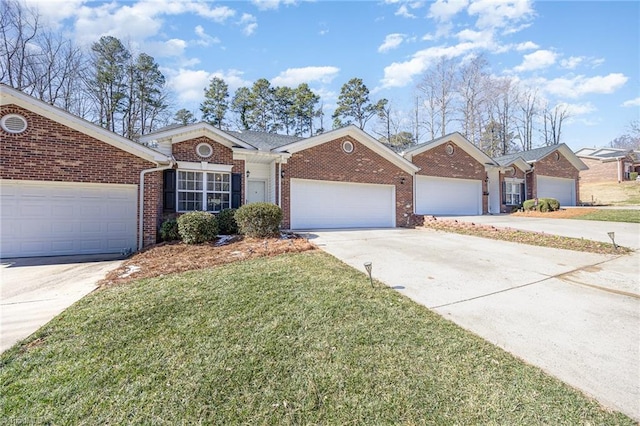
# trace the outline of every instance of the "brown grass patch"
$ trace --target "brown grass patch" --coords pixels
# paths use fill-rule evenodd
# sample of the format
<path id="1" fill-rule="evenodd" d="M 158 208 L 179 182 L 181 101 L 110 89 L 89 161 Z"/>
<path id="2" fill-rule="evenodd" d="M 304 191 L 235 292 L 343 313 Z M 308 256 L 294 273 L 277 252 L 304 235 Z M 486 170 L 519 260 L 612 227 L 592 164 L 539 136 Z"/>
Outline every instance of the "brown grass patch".
<path id="1" fill-rule="evenodd" d="M 197 245 L 188 245 L 181 242 L 163 243 L 147 248 L 128 259 L 118 268 L 110 272 L 98 285 L 103 286 L 121 284 L 137 279 L 154 277 L 193 270 L 206 269 L 243 260 L 260 257 L 275 256 L 286 253 L 295 253 L 316 249 L 314 245 L 307 240 L 296 235 L 287 235 L 282 238 L 257 239 L 238 237 L 234 237 L 228 241 L 220 241 Z"/>
<path id="2" fill-rule="evenodd" d="M 561 208 L 560 210 L 551 212 L 542 212 L 532 211 L 516 212 L 511 214 L 512 216 L 529 217 L 556 218 L 560 219 L 565 218 L 573 218 L 588 214 L 598 210 L 594 208 Z"/>

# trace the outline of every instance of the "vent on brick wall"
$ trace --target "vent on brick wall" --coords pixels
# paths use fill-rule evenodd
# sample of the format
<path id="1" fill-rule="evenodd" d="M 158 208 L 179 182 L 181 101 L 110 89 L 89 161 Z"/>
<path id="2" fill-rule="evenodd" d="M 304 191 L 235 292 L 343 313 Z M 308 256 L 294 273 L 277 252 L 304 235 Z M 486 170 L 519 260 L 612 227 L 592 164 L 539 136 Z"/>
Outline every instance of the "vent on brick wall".
<path id="1" fill-rule="evenodd" d="M 345 153 L 352 153 L 354 149 L 354 146 L 352 142 L 348 141 L 344 141 L 342 145 L 342 148 Z"/>
<path id="2" fill-rule="evenodd" d="M 207 143 L 201 143 L 197 145 L 196 150 L 197 155 L 203 158 L 207 158 L 209 157 L 213 154 L 213 150 L 212 146 Z"/>
<path id="3" fill-rule="evenodd" d="M 25 118 L 20 115 L 16 114 L 7 114 L 0 119 L 0 125 L 6 132 L 15 134 L 24 132 L 27 128 L 27 122 Z"/>

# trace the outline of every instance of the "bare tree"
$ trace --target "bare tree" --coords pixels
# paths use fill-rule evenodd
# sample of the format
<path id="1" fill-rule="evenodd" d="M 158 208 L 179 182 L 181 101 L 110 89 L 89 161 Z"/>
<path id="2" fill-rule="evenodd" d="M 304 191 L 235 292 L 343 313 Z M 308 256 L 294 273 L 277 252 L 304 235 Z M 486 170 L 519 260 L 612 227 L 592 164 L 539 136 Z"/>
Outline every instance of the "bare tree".
<path id="1" fill-rule="evenodd" d="M 428 119 L 427 126 L 430 130 L 433 140 L 436 135 L 436 125 L 439 131 L 442 137 L 447 133 L 447 126 L 453 119 L 454 110 L 453 105 L 457 78 L 456 73 L 456 62 L 452 59 L 441 57 L 434 67 L 430 69 L 426 72 L 418 86 L 423 96 Z"/>
<path id="2" fill-rule="evenodd" d="M 509 77 L 496 79 L 494 82 L 495 94 L 492 100 L 492 113 L 491 115 L 499 127 L 500 155 L 506 155 L 512 151 L 514 134 L 513 132 L 514 110 L 516 106 L 517 94 L 517 89 L 513 82 Z M 496 133 L 494 128 L 494 134 Z"/>
<path id="3" fill-rule="evenodd" d="M 543 115 L 543 131 L 544 143 L 546 146 L 557 145 L 561 143 L 561 138 L 562 126 L 565 120 L 569 118 L 569 112 L 566 104 L 559 104 L 551 109 L 548 104 L 544 106 Z"/>
<path id="4" fill-rule="evenodd" d="M 467 139 L 473 142 L 476 146 L 480 145 L 481 126 L 483 109 L 486 103 L 486 98 L 485 91 L 489 77 L 487 72 L 488 62 L 485 57 L 481 55 L 476 57 L 460 68 L 460 74 L 458 82 L 458 92 L 460 100 L 459 110 L 462 127 L 462 132 Z"/>
<path id="5" fill-rule="evenodd" d="M 28 8 L 16 0 L 2 0 L 1 4 L 0 33 L 2 37 L 0 49 L 0 81 L 16 89 L 32 94 L 34 89 L 34 82 L 29 79 L 30 74 L 27 70 L 36 54 L 33 48 L 33 44 L 39 32 L 39 15 L 35 9 Z"/>
<path id="6" fill-rule="evenodd" d="M 516 129 L 521 145 L 523 151 L 531 150 L 533 147 L 533 136 L 534 124 L 536 117 L 538 114 L 538 101 L 537 90 L 526 90 L 519 93 L 518 102 L 520 113 L 516 121 Z"/>

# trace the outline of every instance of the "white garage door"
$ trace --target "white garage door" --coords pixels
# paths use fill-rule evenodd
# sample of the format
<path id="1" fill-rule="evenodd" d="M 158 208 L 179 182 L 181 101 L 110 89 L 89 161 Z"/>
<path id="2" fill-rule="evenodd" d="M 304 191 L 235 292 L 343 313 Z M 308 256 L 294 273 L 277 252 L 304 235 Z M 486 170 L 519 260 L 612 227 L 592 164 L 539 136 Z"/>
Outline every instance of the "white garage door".
<path id="1" fill-rule="evenodd" d="M 119 185 L 1 180 L 0 199 L 0 256 L 4 258 L 80 254 L 117 253 L 124 249 L 136 249 L 137 185 Z"/>
<path id="2" fill-rule="evenodd" d="M 296 179 L 291 179 L 291 229 L 315 229 L 381 227 L 395 227 L 395 187 L 391 185 L 363 184 Z"/>
<path id="3" fill-rule="evenodd" d="M 542 176 L 537 176 L 537 194 L 538 198 L 554 198 L 558 200 L 561 206 L 575 206 L 576 202 L 575 189 L 575 180 L 571 179 Z"/>
<path id="4" fill-rule="evenodd" d="M 482 215 L 482 185 L 480 180 L 475 180 L 446 178 L 423 176 L 416 176 L 416 214 L 443 215 Z"/>

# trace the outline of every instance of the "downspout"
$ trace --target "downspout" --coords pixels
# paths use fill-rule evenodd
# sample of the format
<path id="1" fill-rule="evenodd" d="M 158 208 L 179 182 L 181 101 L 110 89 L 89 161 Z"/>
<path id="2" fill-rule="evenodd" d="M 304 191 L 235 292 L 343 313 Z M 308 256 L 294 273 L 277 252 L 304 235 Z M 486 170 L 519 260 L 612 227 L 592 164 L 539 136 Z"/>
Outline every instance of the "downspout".
<path id="1" fill-rule="evenodd" d="M 278 170 L 277 174 L 278 184 L 278 205 L 281 209 L 282 207 L 282 161 L 281 163 L 282 157 L 278 163 Z"/>
<path id="2" fill-rule="evenodd" d="M 617 164 L 618 183 L 622 183 L 620 182 L 624 179 L 622 179 L 621 164 L 621 159 L 618 159 Z"/>
<path id="3" fill-rule="evenodd" d="M 171 169 L 175 166 L 175 161 L 172 159 L 168 165 L 149 169 L 142 170 L 140 173 L 139 198 L 138 238 L 138 251 L 143 248 L 144 235 L 143 237 L 144 227 L 144 179 L 146 174 L 148 173 L 166 170 Z"/>

